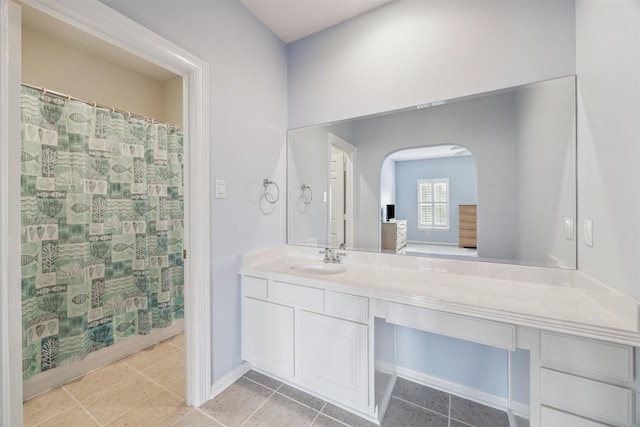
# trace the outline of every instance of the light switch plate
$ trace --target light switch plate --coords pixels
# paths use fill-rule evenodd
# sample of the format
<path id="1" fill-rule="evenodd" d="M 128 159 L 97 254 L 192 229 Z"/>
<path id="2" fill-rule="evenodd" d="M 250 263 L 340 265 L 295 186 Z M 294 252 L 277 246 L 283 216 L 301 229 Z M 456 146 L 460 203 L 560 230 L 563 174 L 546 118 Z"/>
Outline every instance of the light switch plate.
<path id="1" fill-rule="evenodd" d="M 216 179 L 215 182 L 214 194 L 215 198 L 220 199 L 226 198 L 226 184 L 225 180 L 220 179 Z"/>
<path id="2" fill-rule="evenodd" d="M 585 245 L 592 247 L 593 247 L 593 221 L 591 220 L 585 220 L 584 223 L 584 237 Z"/>

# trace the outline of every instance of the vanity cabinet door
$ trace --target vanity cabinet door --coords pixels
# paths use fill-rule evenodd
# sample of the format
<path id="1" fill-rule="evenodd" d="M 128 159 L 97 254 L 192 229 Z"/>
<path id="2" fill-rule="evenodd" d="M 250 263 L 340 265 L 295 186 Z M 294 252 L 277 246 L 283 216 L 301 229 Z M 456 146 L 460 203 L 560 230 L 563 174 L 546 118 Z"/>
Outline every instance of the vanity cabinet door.
<path id="1" fill-rule="evenodd" d="M 301 316 L 301 380 L 304 385 L 334 400 L 359 408 L 366 408 L 368 401 L 368 330 L 367 325 L 309 312 L 302 311 Z"/>
<path id="2" fill-rule="evenodd" d="M 246 297 L 244 301 L 243 314 L 244 359 L 257 368 L 273 374 L 292 378 L 294 374 L 294 308 Z"/>

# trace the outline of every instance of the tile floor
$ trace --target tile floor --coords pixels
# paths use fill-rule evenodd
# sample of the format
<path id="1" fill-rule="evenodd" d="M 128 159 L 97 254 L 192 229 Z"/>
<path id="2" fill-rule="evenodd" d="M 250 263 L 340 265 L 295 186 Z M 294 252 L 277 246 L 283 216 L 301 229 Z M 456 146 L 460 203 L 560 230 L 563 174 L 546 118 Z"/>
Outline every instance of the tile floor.
<path id="1" fill-rule="evenodd" d="M 198 408 L 191 408 L 184 403 L 183 355 L 183 336 L 179 335 L 120 361 L 90 373 L 79 379 L 28 400 L 24 405 L 24 426 L 110 426 L 203 426 L 250 427 L 254 426 L 275 427 L 293 426 L 342 427 L 346 425 L 367 427 L 376 425 L 333 405 L 254 371 L 250 371 L 222 393 Z M 470 427 L 509 427 L 507 413 L 398 378 L 382 427 Z"/>

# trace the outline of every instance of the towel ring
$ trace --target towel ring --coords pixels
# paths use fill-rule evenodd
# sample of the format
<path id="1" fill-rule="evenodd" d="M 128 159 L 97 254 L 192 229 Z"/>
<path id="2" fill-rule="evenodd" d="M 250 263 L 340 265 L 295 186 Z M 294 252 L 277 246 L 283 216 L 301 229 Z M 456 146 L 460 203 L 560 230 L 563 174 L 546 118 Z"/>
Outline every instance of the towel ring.
<path id="1" fill-rule="evenodd" d="M 310 187 L 305 184 L 303 184 L 301 188 L 301 197 L 303 202 L 307 205 L 308 205 L 312 202 L 313 196 L 311 187 Z"/>
<path id="2" fill-rule="evenodd" d="M 263 179 L 264 192 L 264 196 L 266 201 L 271 204 L 275 204 L 279 199 L 280 192 L 279 187 L 275 182 L 267 179 Z M 274 200 L 274 198 L 268 191 L 268 189 L 270 185 L 271 185 L 275 186 L 276 190 L 276 195 Z"/>

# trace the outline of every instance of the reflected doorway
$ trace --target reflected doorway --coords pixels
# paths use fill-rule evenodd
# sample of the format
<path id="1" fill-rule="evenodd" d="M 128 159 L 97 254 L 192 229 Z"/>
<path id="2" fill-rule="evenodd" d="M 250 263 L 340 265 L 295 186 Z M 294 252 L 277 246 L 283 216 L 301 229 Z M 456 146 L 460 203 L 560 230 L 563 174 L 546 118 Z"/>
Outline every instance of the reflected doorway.
<path id="1" fill-rule="evenodd" d="M 331 157 L 329 175 L 330 181 L 329 190 L 329 246 L 335 248 L 353 248 L 353 220 L 355 216 L 354 209 L 354 183 L 353 174 L 355 159 L 356 147 L 345 140 L 329 133 L 329 145 Z"/>
<path id="2" fill-rule="evenodd" d="M 406 224 L 405 242 L 397 247 L 396 253 L 409 255 L 469 259 L 477 259 L 478 254 L 477 231 L 477 174 L 475 161 L 470 151 L 461 145 L 444 145 L 407 149 L 390 154 L 383 163 L 381 177 L 381 194 L 380 199 L 382 213 L 390 206 L 394 206 L 395 216 L 392 222 Z M 388 220 L 383 219 L 383 228 Z"/>

